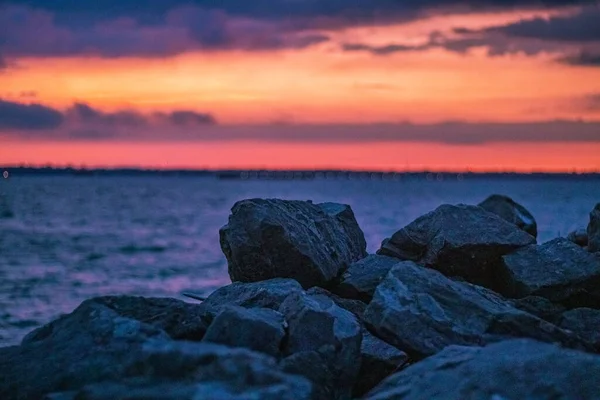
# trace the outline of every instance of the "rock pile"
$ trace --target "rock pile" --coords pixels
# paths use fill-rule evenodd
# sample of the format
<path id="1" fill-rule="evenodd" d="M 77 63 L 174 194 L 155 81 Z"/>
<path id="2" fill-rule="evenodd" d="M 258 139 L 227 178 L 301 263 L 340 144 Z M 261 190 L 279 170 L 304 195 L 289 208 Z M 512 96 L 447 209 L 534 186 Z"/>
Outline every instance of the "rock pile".
<path id="1" fill-rule="evenodd" d="M 188 303 L 177 300 L 120 296 L 89 299 L 71 313 L 29 333 L 19 346 L 0 348 L 0 399 L 106 400 L 113 399 L 367 399 L 600 399 L 600 277 L 600 254 L 594 253 L 599 235 L 599 205 L 592 211 L 586 248 L 562 237 L 540 245 L 536 244 L 537 226 L 529 211 L 505 196 L 492 196 L 478 206 L 444 205 L 409 224 L 384 241 L 377 254 L 367 255 L 364 236 L 349 205 L 254 199 L 235 204 L 227 225 L 220 230 L 221 246 L 227 259 L 232 283 L 217 290 L 200 303 Z"/>

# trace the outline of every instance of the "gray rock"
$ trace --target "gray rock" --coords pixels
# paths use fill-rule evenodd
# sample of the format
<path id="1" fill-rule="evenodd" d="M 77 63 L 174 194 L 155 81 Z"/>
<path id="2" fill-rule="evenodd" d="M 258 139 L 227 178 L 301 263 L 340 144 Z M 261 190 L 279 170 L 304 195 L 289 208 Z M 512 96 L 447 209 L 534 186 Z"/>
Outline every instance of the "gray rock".
<path id="1" fill-rule="evenodd" d="M 236 306 L 227 306 L 220 312 L 209 327 L 202 341 L 222 344 L 233 347 L 242 347 L 274 356 L 279 356 L 282 342 L 285 336 L 285 323 L 283 315 L 276 311 L 265 308 L 256 308 L 248 309 Z"/>
<path id="2" fill-rule="evenodd" d="M 478 205 L 480 207 L 487 211 L 495 214 L 507 221 L 514 224 L 521 229 L 534 237 L 537 237 L 537 224 L 534 217 L 532 215 L 526 208 L 519 204 L 509 197 L 495 194 L 489 197 Z"/>
<path id="3" fill-rule="evenodd" d="M 590 400 L 600 398 L 600 385 L 597 378 L 600 374 L 600 357 L 530 340 L 522 340 L 507 341 L 483 347 L 473 347 L 451 346 L 436 355 L 414 365 L 389 377 L 365 397 L 366 400 L 427 400 L 431 399 L 446 400 L 507 400 L 530 399 Z"/>
<path id="4" fill-rule="evenodd" d="M 248 308 L 268 308 L 277 310 L 283 302 L 289 295 L 303 291 L 302 287 L 296 280 L 277 278 L 265 281 L 250 283 L 245 283 L 237 282 L 220 288 L 213 292 L 202 304 L 205 319 L 209 322 L 221 311 L 224 306 L 233 305 Z"/>
<path id="5" fill-rule="evenodd" d="M 115 311 L 93 300 L 89 300 L 84 302 L 73 312 L 35 331 L 19 346 L 0 348 L 0 399 L 40 399 L 43 395 L 54 392 L 74 390 L 95 382 L 116 379 L 122 376 L 127 367 L 140 353 L 143 344 L 149 340 L 170 340 L 169 336 L 161 329 L 142 322 L 121 316 Z"/>
<path id="6" fill-rule="evenodd" d="M 353 397 L 361 397 L 372 389 L 384 379 L 404 366 L 409 360 L 407 354 L 374 336 L 364 329 L 361 347 L 361 368 L 357 379 L 353 389 Z"/>
<path id="7" fill-rule="evenodd" d="M 590 220 L 587 228 L 588 242 L 588 250 L 591 252 L 600 252 L 600 202 L 595 207 L 590 214 Z"/>
<path id="8" fill-rule="evenodd" d="M 600 310 L 585 308 L 577 308 L 563 313 L 558 324 L 561 328 L 572 331 L 591 344 L 600 352 Z"/>
<path id="9" fill-rule="evenodd" d="M 367 303 L 370 302 L 377 286 L 385 277 L 391 268 L 400 261 L 396 258 L 378 255 L 371 255 L 350 265 L 346 271 L 342 275 L 340 282 L 332 291 L 341 297 L 360 300 Z"/>
<path id="10" fill-rule="evenodd" d="M 362 323 L 367 304 L 359 300 L 349 299 L 343 298 L 336 295 L 330 292 L 325 289 L 318 287 L 314 287 L 306 291 L 306 295 L 324 295 L 329 297 L 338 306 L 350 312 L 356 316 L 358 320 Z"/>
<path id="11" fill-rule="evenodd" d="M 563 312 L 567 309 L 559 304 L 552 303 L 549 299 L 537 296 L 529 296 L 519 299 L 509 300 L 514 307 L 550 322 L 555 323 L 560 317 Z"/>
<path id="12" fill-rule="evenodd" d="M 586 229 L 579 229 L 568 234 L 567 239 L 581 247 L 587 247 L 588 245 L 588 234 Z"/>
<path id="13" fill-rule="evenodd" d="M 518 298 L 533 295 L 547 298 L 553 302 L 564 303 L 571 307 L 577 306 L 600 305 L 597 298 L 590 292 L 600 285 L 600 260 L 567 239 L 559 238 L 541 245 L 533 245 L 519 250 L 503 257 L 502 274 L 502 283 L 498 291 L 508 297 Z"/>
<path id="14" fill-rule="evenodd" d="M 310 202 L 298 201 L 252 199 L 239 202 L 234 205 L 227 225 L 220 229 L 220 244 L 228 262 L 228 270 L 232 281 L 251 282 L 261 281 L 273 278 L 294 278 L 306 288 L 326 285 L 339 275 L 349 264 L 366 256 L 366 244 L 363 233 L 360 229 L 349 206 L 330 203 L 317 205 Z"/>
<path id="15" fill-rule="evenodd" d="M 302 374 L 313 381 L 318 398 L 348 398 L 360 367 L 360 349 L 362 336 L 360 324 L 352 313 L 337 306 L 328 296 L 319 294 L 309 295 L 301 293 L 294 293 L 286 299 L 280 308 L 280 312 L 284 315 L 289 325 L 288 330 L 288 338 L 284 348 L 285 355 L 292 356 L 283 361 L 285 371 Z"/>
<path id="16" fill-rule="evenodd" d="M 480 345 L 510 338 L 521 337 L 529 337 L 543 341 L 558 342 L 575 347 L 586 348 L 579 340 L 546 321 L 512 307 L 508 302 L 491 291 L 471 284 L 456 282 L 431 269 L 421 267 L 411 262 L 402 262 L 392 269 L 386 278 L 378 287 L 374 296 L 365 313 L 365 319 L 374 334 L 407 353 L 413 358 L 417 359 L 435 354 L 447 346 L 454 344 L 465 345 Z"/>
<path id="17" fill-rule="evenodd" d="M 382 244 L 378 254 L 396 257 L 405 260 L 410 260 L 438 270 L 448 276 L 461 276 L 470 282 L 494 289 L 497 283 L 496 274 L 502 256 L 522 247 L 535 243 L 535 238 L 494 214 L 476 206 L 458 205 L 442 205 L 435 210 L 419 218 L 396 233 Z"/>

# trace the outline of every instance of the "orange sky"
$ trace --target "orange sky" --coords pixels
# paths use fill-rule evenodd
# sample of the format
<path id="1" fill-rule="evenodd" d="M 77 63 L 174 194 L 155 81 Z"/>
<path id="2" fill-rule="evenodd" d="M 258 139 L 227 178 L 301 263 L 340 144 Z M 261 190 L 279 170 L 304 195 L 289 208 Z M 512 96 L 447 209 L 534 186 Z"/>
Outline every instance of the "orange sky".
<path id="1" fill-rule="evenodd" d="M 349 29 L 335 33 L 336 40 L 301 50 L 245 52 L 241 51 L 193 52 L 172 57 L 151 59 L 125 58 L 108 59 L 75 57 L 50 58 L 20 57 L 13 68 L 0 72 L 0 99 L 18 102 L 34 102 L 65 110 L 75 101 L 82 101 L 107 112 L 128 109 L 146 113 L 179 109 L 187 109 L 213 114 L 221 125 L 272 124 L 393 123 L 407 121 L 419 124 L 449 121 L 480 122 L 514 122 L 581 119 L 600 122 L 600 107 L 590 107 L 585 100 L 600 93 L 600 68 L 579 68 L 553 62 L 554 54 L 489 56 L 480 48 L 463 55 L 440 49 L 380 56 L 364 52 L 344 52 L 333 43 L 359 41 L 381 46 L 389 42 L 418 43 L 425 41 L 432 30 L 448 31 L 457 25 L 474 29 L 547 13 L 523 12 L 442 17 L 395 26 Z M 308 168 L 320 166 L 366 169 L 399 169 L 412 168 L 498 170 L 600 170 L 600 143 L 542 144 L 509 143 L 462 146 L 427 143 L 380 143 L 346 144 L 229 142 L 225 143 L 133 143 L 120 141 L 96 143 L 43 140 L 2 138 L 0 164 L 45 163 L 103 166 L 126 165 L 176 167 L 247 167 Z M 35 97 L 24 98 L 23 92 L 35 92 Z"/>

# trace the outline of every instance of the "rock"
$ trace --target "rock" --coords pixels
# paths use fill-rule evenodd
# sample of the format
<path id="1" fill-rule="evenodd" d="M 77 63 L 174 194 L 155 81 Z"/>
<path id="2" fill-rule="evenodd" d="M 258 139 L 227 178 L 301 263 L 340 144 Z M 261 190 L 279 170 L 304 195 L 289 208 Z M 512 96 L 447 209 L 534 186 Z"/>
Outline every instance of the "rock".
<path id="1" fill-rule="evenodd" d="M 529 211 L 509 197 L 495 194 L 497 195 L 492 195 L 478 205 L 480 207 L 499 216 L 505 220 L 513 224 L 534 237 L 537 237 L 537 224 L 534 218 Z"/>
<path id="2" fill-rule="evenodd" d="M 310 202 L 298 201 L 252 199 L 239 202 L 234 205 L 227 225 L 220 229 L 220 244 L 228 262 L 228 270 L 232 281 L 251 282 L 261 281 L 273 278 L 294 278 L 306 288 L 314 286 L 325 286 L 340 274 L 349 264 L 366 256 L 366 244 L 363 233 L 360 229 L 349 206 L 331 203 L 314 204 Z"/>
<path id="3" fill-rule="evenodd" d="M 570 233 L 567 237 L 567 239 L 581 247 L 587 247 L 588 245 L 588 234 L 586 229 L 580 229 Z"/>
<path id="4" fill-rule="evenodd" d="M 364 329 L 361 347 L 361 368 L 356 382 L 353 389 L 353 397 L 361 397 L 372 389 L 384 379 L 403 366 L 408 362 L 408 358 L 407 354 L 394 347 L 374 336 Z"/>
<path id="5" fill-rule="evenodd" d="M 377 286 L 385 277 L 391 268 L 400 261 L 396 258 L 378 255 L 371 255 L 350 265 L 343 274 L 340 282 L 332 291 L 341 297 L 360 300 L 367 303 L 371 300 Z"/>
<path id="6" fill-rule="evenodd" d="M 590 214 L 590 220 L 587 228 L 588 242 L 588 250 L 591 252 L 600 252 L 600 202 L 595 207 Z"/>
<path id="7" fill-rule="evenodd" d="M 328 297 L 338 306 L 350 312 L 356 316 L 360 323 L 363 321 L 364 315 L 367 305 L 363 302 L 359 300 L 348 299 L 340 297 L 330 292 L 325 289 L 318 287 L 314 287 L 306 291 L 306 295 L 324 295 Z"/>
<path id="8" fill-rule="evenodd" d="M 237 282 L 220 288 L 213 292 L 202 304 L 205 319 L 209 322 L 221 311 L 224 306 L 234 305 L 246 308 L 268 308 L 277 310 L 283 302 L 289 295 L 303 291 L 302 287 L 296 280 L 279 278 L 275 279 L 251 283 L 245 283 Z"/>
<path id="9" fill-rule="evenodd" d="M 442 205 L 435 210 L 419 218 L 384 241 L 378 254 L 396 257 L 405 260 L 410 260 L 435 269 L 448 276 L 461 276 L 469 282 L 494 289 L 497 284 L 496 271 L 501 262 L 502 256 L 520 248 L 535 243 L 535 238 L 503 219 L 476 206 L 458 205 Z"/>
<path id="10" fill-rule="evenodd" d="M 434 270 L 422 267 L 412 262 L 403 262 L 394 267 L 383 282 L 378 287 L 374 296 L 365 313 L 365 319 L 372 332 L 382 339 L 409 354 L 410 358 L 418 359 L 433 355 L 452 344 L 467 345 L 479 345 L 519 337 L 530 337 L 541 341 L 558 342 L 574 347 L 587 349 L 578 339 L 547 322 L 513 307 L 505 300 L 491 291 L 468 283 L 455 282 Z"/>
<path id="11" fill-rule="evenodd" d="M 519 298 L 532 295 L 546 298 L 553 302 L 566 304 L 570 307 L 583 306 L 600 306 L 600 300 L 590 292 L 597 288 L 600 283 L 600 260 L 567 239 L 559 238 L 540 245 L 533 245 L 519 250 L 503 257 L 502 274 L 502 285 L 499 292 L 508 297 Z"/>
<path id="12" fill-rule="evenodd" d="M 95 382 L 116 379 L 123 375 L 126 368 L 139 354 L 144 343 L 150 340 L 170 340 L 169 336 L 162 330 L 156 327 L 133 319 L 122 317 L 114 310 L 93 300 L 89 300 L 84 302 L 73 312 L 35 331 L 26 338 L 21 346 L 0 348 L 0 399 L 6 400 L 17 399 L 38 399 L 45 395 L 53 392 L 74 390 Z"/>
<path id="13" fill-rule="evenodd" d="M 523 298 L 511 300 L 510 302 L 514 307 L 550 322 L 555 323 L 566 309 L 561 305 L 553 303 L 546 298 L 535 296 L 528 296 Z"/>
<path id="14" fill-rule="evenodd" d="M 280 355 L 280 348 L 285 335 L 285 323 L 283 315 L 276 311 L 265 308 L 257 308 L 247 309 L 236 306 L 227 306 L 220 312 L 209 327 L 202 341 L 217 343 L 233 347 L 242 347 L 274 356 Z"/>
<path id="15" fill-rule="evenodd" d="M 600 352 L 600 310 L 585 308 L 577 308 L 563 313 L 558 324 L 561 328 L 572 331 L 591 344 Z"/>
<path id="16" fill-rule="evenodd" d="M 600 357 L 530 340 L 520 339 L 507 341 L 483 347 L 473 347 L 451 346 L 436 355 L 407 368 L 389 377 L 365 397 L 366 400 L 426 400 L 431 399 L 460 400 L 468 399 L 479 400 L 538 399 L 589 400 L 600 398 L 600 385 L 597 378 L 600 374 Z"/>
<path id="17" fill-rule="evenodd" d="M 360 349 L 362 336 L 360 324 L 352 313 L 337 306 L 328 296 L 319 294 L 311 295 L 300 293 L 294 293 L 288 297 L 280 307 L 280 311 L 284 316 L 289 325 L 288 330 L 288 338 L 284 348 L 284 355 L 292 356 L 283 361 L 284 370 L 293 373 L 299 373 L 313 381 L 317 398 L 329 399 L 334 398 L 349 398 L 352 388 L 360 367 Z"/>

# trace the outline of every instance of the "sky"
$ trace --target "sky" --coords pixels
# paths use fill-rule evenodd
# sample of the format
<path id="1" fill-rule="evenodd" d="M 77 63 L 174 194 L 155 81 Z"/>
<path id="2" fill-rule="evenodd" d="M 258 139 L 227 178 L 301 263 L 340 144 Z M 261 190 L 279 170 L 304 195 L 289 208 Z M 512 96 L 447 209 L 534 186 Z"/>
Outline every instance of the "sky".
<path id="1" fill-rule="evenodd" d="M 365 170 L 546 171 L 600 171 L 600 1 L 478 0 L 98 0 L 90 3 L 77 0 L 1 0 L 0 5 L 0 165 L 44 165 L 102 167 L 127 166 L 161 168 L 269 168 L 292 169 L 333 168 Z"/>

